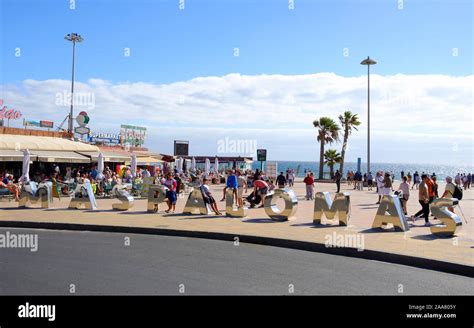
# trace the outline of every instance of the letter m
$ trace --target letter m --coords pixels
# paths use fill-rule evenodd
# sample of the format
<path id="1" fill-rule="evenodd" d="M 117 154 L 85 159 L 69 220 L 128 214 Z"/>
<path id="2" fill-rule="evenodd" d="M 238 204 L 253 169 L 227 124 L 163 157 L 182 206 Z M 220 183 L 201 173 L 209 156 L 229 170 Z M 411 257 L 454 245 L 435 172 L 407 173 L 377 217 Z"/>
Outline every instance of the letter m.
<path id="1" fill-rule="evenodd" d="M 348 222 L 350 218 L 350 196 L 348 192 L 343 193 L 339 193 L 335 195 L 334 201 L 331 201 L 329 192 L 318 192 L 315 196 L 313 219 L 313 223 L 317 225 L 321 224 L 323 213 L 328 220 L 333 220 L 337 215 L 340 226 L 347 226 Z"/>

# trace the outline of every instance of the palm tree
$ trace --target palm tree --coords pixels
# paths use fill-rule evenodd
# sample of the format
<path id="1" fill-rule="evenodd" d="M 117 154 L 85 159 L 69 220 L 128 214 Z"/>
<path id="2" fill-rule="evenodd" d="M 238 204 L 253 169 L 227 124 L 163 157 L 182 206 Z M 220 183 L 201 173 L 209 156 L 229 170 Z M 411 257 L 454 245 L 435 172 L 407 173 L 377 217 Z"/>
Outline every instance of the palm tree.
<path id="1" fill-rule="evenodd" d="M 341 163 L 342 159 L 341 154 L 339 153 L 334 149 L 328 149 L 324 154 L 324 163 L 328 166 L 330 170 L 330 175 L 332 179 L 334 176 L 334 165 L 337 163 Z"/>
<path id="2" fill-rule="evenodd" d="M 330 144 L 334 142 L 339 140 L 339 134 L 340 128 L 335 121 L 330 118 L 326 117 L 321 117 L 320 119 L 313 122 L 314 127 L 318 129 L 318 134 L 317 139 L 320 143 L 320 151 L 319 174 L 319 179 L 323 179 L 324 154 L 324 148 L 325 144 Z"/>
<path id="3" fill-rule="evenodd" d="M 353 129 L 358 130 L 357 128 L 361 123 L 359 119 L 357 114 L 354 114 L 350 111 L 345 111 L 343 114 L 339 116 L 339 120 L 344 131 L 343 139 L 343 143 L 341 153 L 340 172 L 343 176 L 343 170 L 346 150 L 348 142 L 349 135 L 350 135 Z"/>

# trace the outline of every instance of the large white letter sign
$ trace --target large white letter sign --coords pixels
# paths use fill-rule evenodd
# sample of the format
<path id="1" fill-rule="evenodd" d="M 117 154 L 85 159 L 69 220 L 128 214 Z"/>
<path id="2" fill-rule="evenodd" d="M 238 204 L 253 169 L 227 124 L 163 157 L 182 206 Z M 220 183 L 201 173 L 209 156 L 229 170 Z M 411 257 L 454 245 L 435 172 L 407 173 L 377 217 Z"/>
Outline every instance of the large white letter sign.
<path id="1" fill-rule="evenodd" d="M 83 204 L 86 209 L 93 210 L 97 210 L 97 204 L 90 182 L 87 182 L 83 184 L 78 184 L 74 193 L 74 197 L 72 198 L 68 208 L 71 209 L 80 209 Z"/>
<path id="2" fill-rule="evenodd" d="M 248 213 L 248 209 L 245 207 L 234 209 L 234 190 L 231 188 L 227 188 L 226 195 L 226 216 L 233 217 L 246 217 Z"/>
<path id="3" fill-rule="evenodd" d="M 36 189 L 36 186 L 29 188 L 32 190 L 31 192 L 26 190 L 25 187 L 21 190 L 20 194 L 19 205 L 18 203 L 19 208 L 26 208 L 28 203 L 36 204 L 36 203 L 40 202 L 42 208 L 49 208 L 51 202 L 51 198 L 52 194 L 50 186 L 45 184 Z M 34 182 L 30 182 L 30 184 L 35 184 Z"/>
<path id="4" fill-rule="evenodd" d="M 284 189 L 277 189 L 273 191 L 266 195 L 264 202 L 264 208 L 266 213 L 272 220 L 281 222 L 293 219 L 297 209 L 298 200 L 293 190 L 286 188 Z M 283 198 L 285 202 L 285 206 L 283 210 L 279 210 L 276 205 L 277 199 Z"/>
<path id="5" fill-rule="evenodd" d="M 433 201 L 431 205 L 431 210 L 433 215 L 442 222 L 442 224 L 430 226 L 431 233 L 443 237 L 451 237 L 455 234 L 458 227 L 462 226 L 462 222 L 460 217 L 454 213 L 450 212 L 446 207 L 452 207 L 458 204 L 458 200 L 454 198 L 441 198 Z"/>
<path id="6" fill-rule="evenodd" d="M 393 224 L 395 230 L 408 231 L 409 227 L 401 206 L 400 199 L 395 195 L 385 195 L 382 199 L 377 211 L 375 218 L 373 222 L 372 228 L 386 228 L 387 224 L 389 223 Z M 388 212 L 388 215 L 385 213 Z"/>
<path id="7" fill-rule="evenodd" d="M 120 210 L 125 211 L 133 207 L 134 202 L 134 198 L 126 191 L 125 186 L 123 186 L 115 185 L 112 191 L 112 194 L 121 202 L 119 203 L 112 204 L 112 209 L 115 210 Z"/>
<path id="8" fill-rule="evenodd" d="M 154 213 L 158 212 L 159 208 L 159 204 L 163 202 L 166 198 L 166 192 L 168 189 L 167 187 L 159 185 L 149 185 L 148 188 L 147 212 L 151 213 L 154 212 Z"/>
<path id="9" fill-rule="evenodd" d="M 201 190 L 198 188 L 191 187 L 191 191 L 188 198 L 184 208 L 183 210 L 183 214 L 197 214 L 196 211 L 197 209 L 201 215 L 205 215 L 209 214 L 208 209 L 204 201 Z"/>
<path id="10" fill-rule="evenodd" d="M 337 193 L 334 198 L 333 202 L 331 201 L 329 192 L 318 192 L 315 196 L 313 219 L 313 223 L 317 225 L 321 224 L 322 217 L 324 213 L 328 220 L 333 220 L 337 214 L 338 218 L 338 222 L 340 226 L 347 226 L 348 222 L 350 218 L 350 194 L 347 192 L 341 193 Z"/>

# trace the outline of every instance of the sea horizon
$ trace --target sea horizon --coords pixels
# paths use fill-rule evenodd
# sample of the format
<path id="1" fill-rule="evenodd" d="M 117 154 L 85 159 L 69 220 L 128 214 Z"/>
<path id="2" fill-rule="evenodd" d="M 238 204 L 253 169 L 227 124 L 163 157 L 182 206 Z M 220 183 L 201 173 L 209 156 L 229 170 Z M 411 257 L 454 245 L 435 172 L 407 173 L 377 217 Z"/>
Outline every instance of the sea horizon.
<path id="1" fill-rule="evenodd" d="M 448 176 L 454 177 L 458 173 L 463 174 L 474 173 L 474 165 L 472 164 L 459 165 L 439 164 L 434 164 L 426 163 L 422 164 L 412 163 L 397 163 L 371 162 L 371 170 L 372 174 L 380 170 L 384 171 L 393 172 L 396 180 L 400 180 L 402 171 L 406 174 L 410 173 L 413 175 L 416 170 L 420 174 L 424 173 L 431 174 L 435 173 L 438 179 L 444 179 Z M 289 168 L 295 170 L 297 177 L 303 177 L 305 173 L 305 170 L 309 170 L 317 174 L 319 171 L 319 161 L 287 161 L 269 160 L 264 163 L 264 171 L 266 168 L 266 163 L 270 162 L 278 164 L 278 171 L 284 171 Z M 357 162 L 345 162 L 343 176 L 345 176 L 349 170 L 355 172 L 357 169 Z M 255 161 L 252 164 L 252 169 L 260 169 L 261 162 Z M 366 163 L 362 162 L 361 165 L 361 172 L 366 174 Z M 324 169 L 325 173 L 329 173 L 329 168 L 325 164 Z M 339 168 L 339 164 L 334 165 L 334 171 Z"/>

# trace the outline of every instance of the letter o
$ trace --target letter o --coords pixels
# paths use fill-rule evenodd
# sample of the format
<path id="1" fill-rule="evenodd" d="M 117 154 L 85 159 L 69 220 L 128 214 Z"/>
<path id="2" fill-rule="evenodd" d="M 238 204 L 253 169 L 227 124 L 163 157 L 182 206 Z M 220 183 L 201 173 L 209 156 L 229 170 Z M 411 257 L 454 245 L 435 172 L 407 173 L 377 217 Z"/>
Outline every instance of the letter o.
<path id="1" fill-rule="evenodd" d="M 296 196 L 293 190 L 286 188 L 284 189 L 277 189 L 270 193 L 266 195 L 264 202 L 264 206 L 266 214 L 273 220 L 281 222 L 293 219 L 295 214 L 297 210 L 298 201 Z M 285 206 L 283 210 L 279 210 L 276 205 L 277 199 L 283 198 L 285 202 Z"/>

